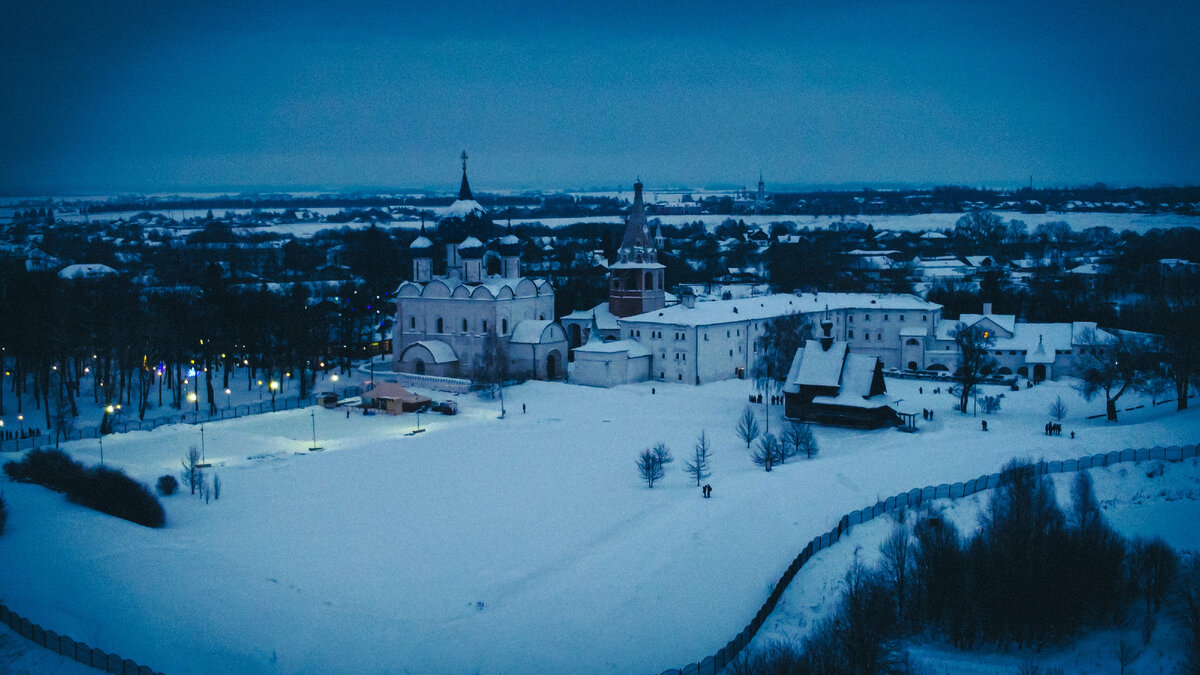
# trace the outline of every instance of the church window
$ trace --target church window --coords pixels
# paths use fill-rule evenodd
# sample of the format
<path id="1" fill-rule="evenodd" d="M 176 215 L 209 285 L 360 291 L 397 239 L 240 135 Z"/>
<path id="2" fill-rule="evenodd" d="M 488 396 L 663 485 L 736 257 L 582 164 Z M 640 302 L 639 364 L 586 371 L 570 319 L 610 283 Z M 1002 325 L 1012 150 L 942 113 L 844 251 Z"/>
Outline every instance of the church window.
<path id="1" fill-rule="evenodd" d="M 544 320 L 544 314 L 539 314 L 539 320 Z"/>
<path id="2" fill-rule="evenodd" d="M 727 330 L 727 338 L 731 337 L 730 331 Z"/>
<path id="3" fill-rule="evenodd" d="M 508 331 L 507 332 L 508 324 L 506 317 L 505 319 L 502 319 L 502 323 L 501 327 L 502 327 L 501 333 L 505 335 Z"/>
<path id="4" fill-rule="evenodd" d="M 922 317 L 922 322 L 927 321 L 927 314 L 923 314 Z"/>
<path id="5" fill-rule="evenodd" d="M 864 321 L 870 321 L 870 314 L 868 313 L 869 314 L 864 314 Z"/>
<path id="6" fill-rule="evenodd" d="M 410 329 L 415 329 L 415 315 L 411 316 L 410 317 Z"/>
<path id="7" fill-rule="evenodd" d="M 437 317 L 436 322 L 436 333 L 443 333 L 443 317 Z"/>
<path id="8" fill-rule="evenodd" d="M 729 350 L 729 356 L 732 357 L 733 355 L 733 351 L 731 350 Z"/>
<path id="9" fill-rule="evenodd" d="M 854 335 L 854 333 L 853 329 L 849 329 L 847 335 L 848 333 L 848 339 L 853 339 Z"/>
<path id="10" fill-rule="evenodd" d="M 645 288 L 649 290 L 654 288 L 653 278 L 651 272 L 646 272 L 644 278 Z"/>
<path id="11" fill-rule="evenodd" d="M 903 314 L 899 315 L 899 321 L 904 321 L 904 315 Z"/>
<path id="12" fill-rule="evenodd" d="M 740 327 L 737 331 L 738 337 L 742 337 L 742 330 Z"/>
<path id="13" fill-rule="evenodd" d="M 706 331 L 704 334 L 704 340 L 707 341 L 709 340 L 708 334 Z"/>
<path id="14" fill-rule="evenodd" d="M 465 317 L 463 320 L 462 318 L 462 332 L 466 333 L 467 331 L 468 333 L 468 321 Z"/>
<path id="15" fill-rule="evenodd" d="M 853 323 L 853 315 L 851 314 L 852 315 L 848 315 L 848 323 Z"/>
<path id="16" fill-rule="evenodd" d="M 485 319 L 483 320 L 482 321 L 482 330 L 485 334 L 488 330 L 488 323 L 486 319 Z"/>
<path id="17" fill-rule="evenodd" d="M 876 335 L 876 339 L 877 341 L 881 341 L 882 340 L 882 336 L 881 333 L 877 333 Z"/>
<path id="18" fill-rule="evenodd" d="M 884 322 L 889 320 L 889 315 L 885 313 L 883 317 Z"/>
<path id="19" fill-rule="evenodd" d="M 866 341 L 870 341 L 870 334 L 868 333 L 864 333 L 864 340 Z"/>

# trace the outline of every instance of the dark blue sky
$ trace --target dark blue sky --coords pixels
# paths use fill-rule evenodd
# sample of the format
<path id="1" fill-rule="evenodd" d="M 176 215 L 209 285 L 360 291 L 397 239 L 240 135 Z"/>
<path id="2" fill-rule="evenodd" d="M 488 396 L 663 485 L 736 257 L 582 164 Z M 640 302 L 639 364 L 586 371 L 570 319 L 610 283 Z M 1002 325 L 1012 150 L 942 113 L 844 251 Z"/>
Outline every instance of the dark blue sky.
<path id="1" fill-rule="evenodd" d="M 250 186 L 324 189 L 456 185 L 459 151 L 470 152 L 472 184 L 480 190 L 628 185 L 637 174 L 651 186 L 754 183 L 761 168 L 770 184 L 954 183 L 995 186 L 1078 184 L 1200 183 L 1200 2 L 900 2 L 770 3 L 528 2 L 513 10 L 495 2 L 404 5 L 348 0 L 291 7 L 242 2 L 60 2 L 0 3 L 0 193 L 36 193 L 230 189 Z"/>

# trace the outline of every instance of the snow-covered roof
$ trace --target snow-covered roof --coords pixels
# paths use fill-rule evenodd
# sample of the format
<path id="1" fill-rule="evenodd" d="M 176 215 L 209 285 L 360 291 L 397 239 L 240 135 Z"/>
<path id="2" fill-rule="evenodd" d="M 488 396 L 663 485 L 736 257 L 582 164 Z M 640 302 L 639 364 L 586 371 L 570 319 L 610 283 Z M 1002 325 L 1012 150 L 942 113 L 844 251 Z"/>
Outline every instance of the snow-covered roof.
<path id="1" fill-rule="evenodd" d="M 430 239 L 422 235 L 417 237 L 410 245 L 410 249 L 423 249 L 432 247 L 433 243 Z"/>
<path id="2" fill-rule="evenodd" d="M 620 327 L 618 320 L 609 310 L 609 304 L 607 301 L 597 305 L 591 309 L 583 310 L 577 310 L 563 317 L 563 319 L 590 321 L 594 315 L 598 328 L 602 330 L 618 330 Z"/>
<path id="3" fill-rule="evenodd" d="M 903 337 L 924 336 L 927 334 L 927 330 L 923 327 L 911 326 L 907 326 L 900 329 L 899 335 Z"/>
<path id="4" fill-rule="evenodd" d="M 574 349 L 575 353 L 583 352 L 592 353 L 614 353 L 627 352 L 629 357 L 633 358 L 649 356 L 651 352 L 637 341 L 627 339 L 625 340 L 589 342 Z"/>
<path id="5" fill-rule="evenodd" d="M 520 239 L 514 235 L 510 234 L 507 234 L 499 239 L 499 243 L 509 245 L 516 244 L 520 244 Z"/>
<path id="6" fill-rule="evenodd" d="M 958 321 L 966 324 L 972 326 L 986 319 L 1000 328 L 1011 334 L 1014 332 L 1014 327 L 1016 323 L 1015 315 L 991 314 L 961 314 Z M 947 332 L 947 338 L 942 338 L 939 333 L 939 339 L 951 339 Z"/>
<path id="7" fill-rule="evenodd" d="M 804 343 L 804 348 L 796 351 L 799 362 L 799 367 L 796 371 L 795 383 L 820 387 L 836 387 L 842 376 L 842 365 L 846 358 L 846 343 L 841 341 L 832 343 L 828 350 L 821 349 L 821 343 L 815 340 L 809 340 Z"/>
<path id="8" fill-rule="evenodd" d="M 879 357 L 864 354 L 848 353 L 841 371 L 841 386 L 836 396 L 817 396 L 813 398 L 813 403 L 861 408 L 879 408 L 893 405 L 893 400 L 885 393 L 869 397 Z"/>
<path id="9" fill-rule="evenodd" d="M 456 246 L 459 251 L 467 249 L 482 248 L 484 245 L 479 239 L 473 236 L 469 236 Z"/>
<path id="10" fill-rule="evenodd" d="M 106 265 L 95 263 L 90 264 L 73 264 L 65 267 L 58 272 L 58 277 L 64 279 L 77 279 L 94 278 L 118 274 L 116 270 Z"/>
<path id="11" fill-rule="evenodd" d="M 480 215 L 486 213 L 486 210 L 476 201 L 472 199 L 467 200 L 459 199 L 454 202 L 441 213 L 441 218 L 465 218 L 471 214 Z"/>
<path id="12" fill-rule="evenodd" d="M 422 347 L 429 352 L 437 364 L 454 362 L 458 360 L 457 355 L 452 346 L 445 342 L 438 340 L 426 340 L 412 343 L 402 351 L 406 352 L 416 346 Z"/>
<path id="13" fill-rule="evenodd" d="M 418 403 L 431 401 L 430 397 L 423 396 L 415 393 L 408 390 L 398 383 L 384 382 L 377 385 L 369 391 L 361 396 L 365 399 L 396 400 L 412 403 Z"/>
<path id="14" fill-rule="evenodd" d="M 813 313 L 831 309 L 868 309 L 933 311 L 942 307 L 909 294 L 831 293 L 805 293 L 801 294 L 778 294 L 740 299 L 696 303 L 692 309 L 681 304 L 621 319 L 621 322 L 665 324 L 685 326 L 700 326 L 751 320 L 766 320 L 794 313 Z"/>
<path id="15" fill-rule="evenodd" d="M 921 239 L 930 240 L 944 240 L 949 238 L 946 235 L 940 232 L 936 231 L 929 231 L 921 235 Z"/>
<path id="16" fill-rule="evenodd" d="M 538 344 L 543 342 L 542 337 L 548 327 L 555 324 L 549 320 L 524 320 L 517 323 L 514 327 L 509 341 L 512 343 L 529 344 Z"/>

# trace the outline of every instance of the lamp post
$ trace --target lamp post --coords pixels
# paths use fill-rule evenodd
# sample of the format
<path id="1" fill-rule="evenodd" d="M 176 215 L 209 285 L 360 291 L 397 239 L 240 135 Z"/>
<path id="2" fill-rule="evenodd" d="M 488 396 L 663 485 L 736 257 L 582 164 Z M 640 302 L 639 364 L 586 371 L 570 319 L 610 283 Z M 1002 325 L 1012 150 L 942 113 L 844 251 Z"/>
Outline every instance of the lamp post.
<path id="1" fill-rule="evenodd" d="M 190 392 L 188 395 L 188 400 L 194 404 L 193 423 L 196 423 L 197 419 L 198 411 L 198 398 L 195 392 Z"/>
<path id="2" fill-rule="evenodd" d="M 270 389 L 272 398 L 272 407 L 273 413 L 276 409 L 276 392 L 279 388 L 279 382 L 275 380 L 271 380 L 269 384 Z"/>
<path id="3" fill-rule="evenodd" d="M 310 446 L 310 451 L 317 451 L 323 449 L 317 445 L 315 426 L 315 411 L 310 411 L 310 415 L 312 420 L 312 431 L 313 443 L 311 448 Z"/>
<path id="4" fill-rule="evenodd" d="M 231 407 L 231 392 L 230 388 L 225 388 L 225 390 L 224 391 L 227 397 L 227 409 Z"/>
<path id="5" fill-rule="evenodd" d="M 205 454 L 205 441 L 204 426 L 202 422 L 200 425 L 200 432 L 202 444 L 201 443 L 202 455 L 201 463 L 206 465 Z"/>
<path id="6" fill-rule="evenodd" d="M 3 429 L 4 425 L 4 420 L 0 418 L 0 449 L 4 448 L 3 447 L 3 443 L 5 439 L 5 433 Z"/>

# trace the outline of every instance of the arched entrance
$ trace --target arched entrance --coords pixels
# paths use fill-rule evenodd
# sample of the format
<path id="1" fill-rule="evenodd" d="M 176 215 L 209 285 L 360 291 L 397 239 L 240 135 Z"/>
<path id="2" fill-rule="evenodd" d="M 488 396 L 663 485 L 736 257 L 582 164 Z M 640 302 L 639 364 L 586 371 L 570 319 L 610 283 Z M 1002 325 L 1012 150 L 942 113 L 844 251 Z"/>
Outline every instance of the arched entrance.
<path id="1" fill-rule="evenodd" d="M 413 361 L 414 373 L 420 375 L 424 375 L 426 371 L 426 366 L 424 361 L 420 359 L 416 359 Z"/>
<path id="2" fill-rule="evenodd" d="M 909 361 L 907 365 L 907 369 L 910 370 L 918 370 L 918 364 L 914 361 Z"/>
<path id="3" fill-rule="evenodd" d="M 559 376 L 558 370 L 561 360 L 561 356 L 557 350 L 553 350 L 546 356 L 546 364 L 545 375 L 547 380 L 556 380 Z"/>
<path id="4" fill-rule="evenodd" d="M 1044 364 L 1035 364 L 1033 368 L 1033 378 L 1032 378 L 1034 382 L 1040 382 L 1046 379 L 1046 368 Z"/>

